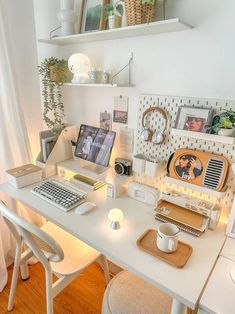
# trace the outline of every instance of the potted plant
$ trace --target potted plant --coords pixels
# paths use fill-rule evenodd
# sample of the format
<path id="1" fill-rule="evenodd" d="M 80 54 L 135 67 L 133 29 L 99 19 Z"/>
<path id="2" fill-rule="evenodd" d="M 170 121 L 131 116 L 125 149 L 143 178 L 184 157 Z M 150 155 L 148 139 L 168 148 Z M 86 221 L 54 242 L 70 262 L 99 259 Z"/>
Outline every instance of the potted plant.
<path id="1" fill-rule="evenodd" d="M 104 6 L 104 19 L 107 20 L 108 20 L 108 28 L 111 29 L 117 28 L 121 27 L 122 23 L 122 18 L 124 11 L 124 2 L 125 1 L 121 0 L 113 4 L 109 3 Z"/>
<path id="2" fill-rule="evenodd" d="M 49 129 L 53 129 L 53 132 L 58 135 L 65 126 L 63 120 L 65 115 L 64 112 L 64 106 L 62 100 L 62 96 L 61 87 L 66 81 L 68 74 L 68 68 L 67 61 L 63 59 L 59 59 L 52 57 L 48 59 L 47 58 L 40 64 L 39 69 L 39 73 L 42 78 L 42 91 L 44 108 L 43 109 L 43 119 L 46 125 Z"/>
<path id="3" fill-rule="evenodd" d="M 207 130 L 212 134 L 216 134 L 224 136 L 232 136 L 234 135 L 235 125 L 235 112 L 233 111 L 224 111 L 226 112 L 222 112 L 221 114 L 214 117 L 211 126 L 207 127 Z"/>

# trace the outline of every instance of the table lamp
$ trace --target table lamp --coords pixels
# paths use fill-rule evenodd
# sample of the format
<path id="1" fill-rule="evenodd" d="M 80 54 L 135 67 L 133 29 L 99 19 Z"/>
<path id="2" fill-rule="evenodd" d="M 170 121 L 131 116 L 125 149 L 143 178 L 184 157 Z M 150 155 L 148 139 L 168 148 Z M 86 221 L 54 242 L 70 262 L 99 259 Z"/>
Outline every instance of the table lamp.
<path id="1" fill-rule="evenodd" d="M 90 71 L 91 65 L 90 59 L 84 54 L 80 53 L 76 53 L 72 55 L 71 55 L 68 61 L 68 67 L 70 71 L 74 74 L 74 76 L 71 82 L 76 84 L 84 84 L 89 82 L 89 77 L 88 72 Z"/>
<path id="2" fill-rule="evenodd" d="M 108 215 L 109 220 L 111 220 L 110 228 L 114 230 L 116 230 L 120 229 L 121 225 L 120 227 L 120 221 L 123 220 L 124 216 L 122 210 L 117 208 L 115 208 L 111 210 L 110 211 Z"/>

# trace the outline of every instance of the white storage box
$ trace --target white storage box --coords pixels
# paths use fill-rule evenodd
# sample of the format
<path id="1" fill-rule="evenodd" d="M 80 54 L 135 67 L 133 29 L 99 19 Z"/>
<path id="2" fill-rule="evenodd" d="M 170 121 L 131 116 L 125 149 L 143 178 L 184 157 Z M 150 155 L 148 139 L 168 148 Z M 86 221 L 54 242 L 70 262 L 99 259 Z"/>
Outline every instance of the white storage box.
<path id="1" fill-rule="evenodd" d="M 36 182 L 41 181 L 42 177 L 42 169 L 39 167 L 32 164 L 28 164 L 23 166 L 22 166 L 12 169 L 7 170 L 6 172 L 8 176 L 8 182 L 16 188 L 21 188 L 28 185 L 32 184 Z"/>

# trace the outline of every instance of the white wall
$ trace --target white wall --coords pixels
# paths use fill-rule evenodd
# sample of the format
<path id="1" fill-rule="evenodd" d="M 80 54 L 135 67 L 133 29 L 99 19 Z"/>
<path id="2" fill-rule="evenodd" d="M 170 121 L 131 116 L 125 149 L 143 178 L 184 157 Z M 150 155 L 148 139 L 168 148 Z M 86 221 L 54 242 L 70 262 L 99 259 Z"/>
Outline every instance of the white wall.
<path id="1" fill-rule="evenodd" d="M 20 103 L 22 107 L 28 132 L 33 155 L 35 158 L 39 150 L 38 132 L 42 129 L 42 123 L 40 99 L 39 80 L 37 70 L 37 56 L 33 9 L 33 2 L 30 0 L 23 0 L 19 1 L 13 0 L 4 0 L 8 20 L 10 41 L 11 40 L 12 55 L 14 59 L 14 72 L 16 76 L 18 94 Z"/>
<path id="2" fill-rule="evenodd" d="M 134 88 L 107 89 L 97 88 L 86 88 L 64 87 L 64 99 L 68 122 L 77 124 L 81 122 L 98 125 L 100 110 L 113 111 L 113 96 L 122 94 L 130 97 L 129 118 L 129 126 L 135 127 L 139 93 L 161 94 L 213 98 L 235 98 L 235 64 L 234 60 L 235 44 L 235 30 L 234 23 L 235 1 L 231 0 L 196 0 L 167 0 L 167 17 L 179 17 L 184 21 L 194 26 L 192 30 L 187 31 L 108 41 L 90 43 L 81 45 L 73 45 L 54 49 L 55 55 L 67 58 L 74 52 L 84 52 L 91 58 L 93 65 L 110 69 L 114 72 L 127 62 L 129 52 L 134 51 L 133 76 Z M 43 38 L 48 37 L 49 30 L 59 24 L 56 19 L 56 15 L 59 8 L 59 1 L 50 1 L 50 8 L 47 0 L 34 0 L 37 31 L 37 36 Z M 40 56 L 51 55 L 52 51 L 51 45 L 38 44 Z M 46 18 L 41 22 L 45 13 Z M 51 3 L 55 4 L 54 10 Z M 117 124 L 113 129 L 118 129 Z"/>

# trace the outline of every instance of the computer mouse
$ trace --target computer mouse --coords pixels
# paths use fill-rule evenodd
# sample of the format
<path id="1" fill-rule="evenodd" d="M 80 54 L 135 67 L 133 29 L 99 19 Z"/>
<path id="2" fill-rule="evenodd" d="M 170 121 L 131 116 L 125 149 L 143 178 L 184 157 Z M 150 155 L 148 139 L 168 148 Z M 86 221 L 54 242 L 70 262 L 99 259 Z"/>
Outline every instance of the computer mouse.
<path id="1" fill-rule="evenodd" d="M 85 202 L 75 208 L 75 213 L 79 215 L 82 215 L 88 212 L 97 206 L 95 205 L 97 204 L 90 202 Z"/>

